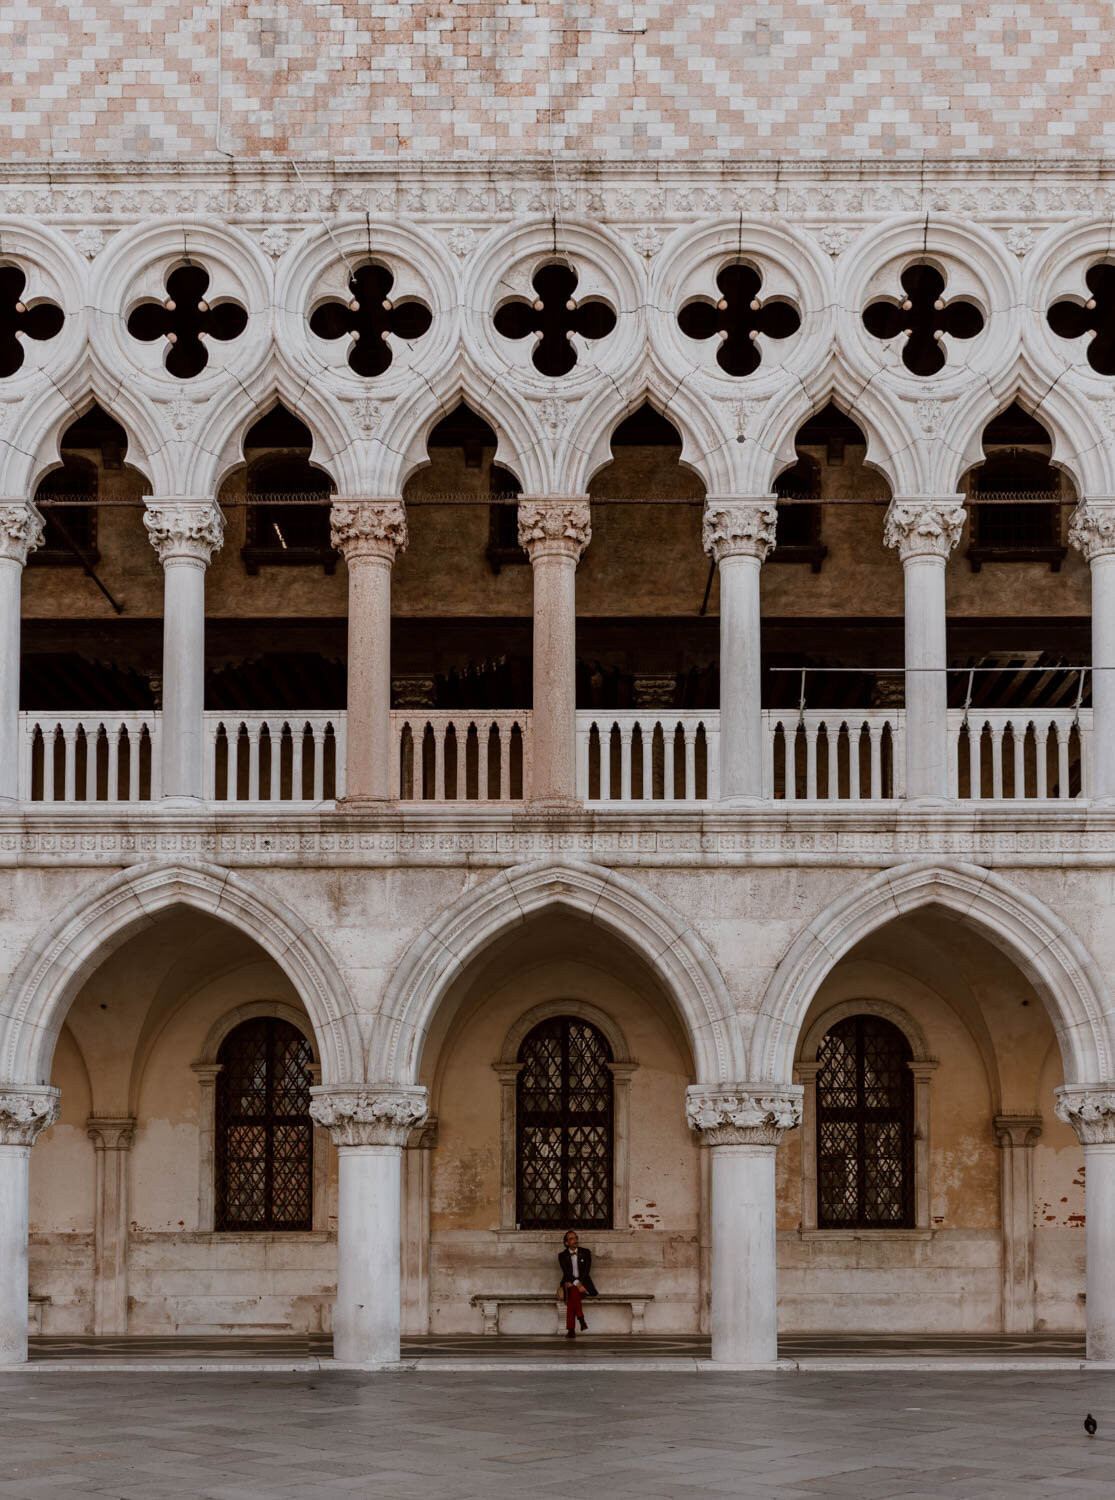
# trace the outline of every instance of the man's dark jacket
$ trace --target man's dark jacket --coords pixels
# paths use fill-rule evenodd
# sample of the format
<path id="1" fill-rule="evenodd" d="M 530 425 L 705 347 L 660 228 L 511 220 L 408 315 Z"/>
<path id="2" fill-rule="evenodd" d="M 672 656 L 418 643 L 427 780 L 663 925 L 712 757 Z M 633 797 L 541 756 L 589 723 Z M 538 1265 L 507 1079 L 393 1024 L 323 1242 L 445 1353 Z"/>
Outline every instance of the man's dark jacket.
<path id="1" fill-rule="evenodd" d="M 592 1252 L 581 1246 L 578 1250 L 579 1279 L 588 1296 L 597 1296 L 598 1292 L 591 1277 Z M 574 1280 L 572 1272 L 572 1259 L 569 1250 L 563 1248 L 558 1257 L 562 1278 L 562 1297 L 564 1301 L 565 1284 Z"/>

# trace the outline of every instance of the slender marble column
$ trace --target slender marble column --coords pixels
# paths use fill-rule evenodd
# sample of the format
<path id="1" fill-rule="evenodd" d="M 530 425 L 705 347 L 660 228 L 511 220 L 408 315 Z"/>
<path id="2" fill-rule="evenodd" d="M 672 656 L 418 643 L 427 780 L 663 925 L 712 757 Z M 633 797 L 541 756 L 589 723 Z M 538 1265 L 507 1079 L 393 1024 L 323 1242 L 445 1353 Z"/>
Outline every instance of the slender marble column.
<path id="1" fill-rule="evenodd" d="M 0 1085 L 0 1366 L 25 1363 L 27 1354 L 29 1187 L 31 1146 L 41 1131 L 53 1124 L 58 1117 L 60 1094 L 55 1088 L 40 1086 Z"/>
<path id="2" fill-rule="evenodd" d="M 1042 1120 L 1040 1115 L 996 1115 L 993 1124 L 1002 1155 L 1001 1180 L 1002 1270 L 1002 1313 L 1003 1331 L 1009 1333 L 1033 1332 L 1035 1314 L 1033 1146 L 1041 1135 Z"/>
<path id="3" fill-rule="evenodd" d="M 759 799 L 763 793 L 763 749 L 761 696 L 761 637 L 760 570 L 775 541 L 777 510 L 775 501 L 708 499 L 703 517 L 703 547 L 718 564 L 720 587 L 720 800 Z"/>
<path id="4" fill-rule="evenodd" d="M 401 1156 L 411 1130 L 425 1119 L 429 1102 L 425 1088 L 393 1089 L 312 1087 L 311 1116 L 330 1131 L 338 1150 L 338 1279 L 334 1323 L 334 1358 L 341 1363 L 364 1366 L 396 1363 L 400 1356 L 401 1295 Z"/>
<path id="5" fill-rule="evenodd" d="M 518 511 L 518 538 L 531 561 L 533 573 L 533 707 L 530 743 L 532 801 L 566 805 L 576 800 L 576 568 L 591 537 L 590 506 L 585 498 L 533 498 L 520 500 Z"/>
<path id="6" fill-rule="evenodd" d="M 1115 501 L 1090 499 L 1077 507 L 1070 519 L 1068 542 L 1081 551 L 1089 563 L 1091 572 L 1092 642 L 1092 696 L 1093 712 L 1091 798 L 1095 800 L 1115 798 Z"/>
<path id="7" fill-rule="evenodd" d="M 946 799 L 949 791 L 947 710 L 946 589 L 945 573 L 948 555 L 959 540 L 967 516 L 960 496 L 939 497 L 895 497 L 887 512 L 884 533 L 885 546 L 897 548 L 903 565 L 905 601 L 905 684 L 906 798 Z"/>
<path id="8" fill-rule="evenodd" d="M 137 1120 L 129 1117 L 89 1117 L 86 1127 L 94 1146 L 96 1163 L 94 1257 L 94 1335 L 126 1334 L 128 1327 L 129 1158 Z"/>
<path id="9" fill-rule="evenodd" d="M 19 711 L 22 572 L 29 553 L 42 545 L 44 530 L 42 519 L 33 506 L 24 501 L 0 502 L 0 800 L 17 798 L 19 794 Z"/>
<path id="10" fill-rule="evenodd" d="M 391 744 L 390 697 L 391 576 L 395 557 L 407 547 L 408 533 L 404 504 L 398 499 L 335 501 L 331 508 L 331 537 L 333 545 L 344 554 L 348 571 L 348 684 L 345 799 L 350 802 L 387 800 L 398 795 L 398 769 Z"/>
<path id="11" fill-rule="evenodd" d="M 776 1224 L 775 1217 L 775 1153 L 786 1129 L 800 1125 L 802 1090 L 799 1086 L 739 1085 L 732 1087 L 691 1086 L 687 1091 L 688 1123 L 711 1149 L 711 1214 L 710 1319 L 713 1361 L 733 1365 L 763 1364 L 777 1360 Z"/>
<path id="12" fill-rule="evenodd" d="M 205 574 L 213 552 L 222 545 L 225 521 L 218 505 L 212 500 L 147 501 L 144 523 L 164 570 L 163 680 L 161 734 L 161 796 L 203 798 L 206 794 L 204 723 L 205 613 Z"/>
<path id="13" fill-rule="evenodd" d="M 1055 1111 L 1059 1119 L 1072 1126 L 1084 1148 L 1086 1207 L 1086 1303 L 1087 1357 L 1091 1360 L 1115 1361 L 1115 1082 L 1088 1085 L 1073 1085 L 1058 1087 Z"/>

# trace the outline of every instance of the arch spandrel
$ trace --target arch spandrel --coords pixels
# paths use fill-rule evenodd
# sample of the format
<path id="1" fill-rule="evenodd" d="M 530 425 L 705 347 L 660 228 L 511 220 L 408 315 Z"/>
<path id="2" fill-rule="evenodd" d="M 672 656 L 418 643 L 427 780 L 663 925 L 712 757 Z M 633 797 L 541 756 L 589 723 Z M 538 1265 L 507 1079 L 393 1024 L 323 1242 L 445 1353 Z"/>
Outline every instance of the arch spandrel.
<path id="1" fill-rule="evenodd" d="M 424 1043 L 435 1014 L 454 984 L 496 941 L 548 911 L 571 913 L 596 924 L 627 946 L 646 963 L 672 1001 L 684 1025 L 693 1054 L 698 1083 L 731 1083 L 747 1076 L 737 1019 L 726 985 L 711 954 L 696 931 L 664 902 L 615 872 L 593 865 L 546 861 L 503 872 L 458 899 L 414 940 L 388 985 L 372 1036 L 367 1076 L 388 1086 L 410 1085 L 418 1080 Z"/>
<path id="2" fill-rule="evenodd" d="M 243 932 L 283 969 L 298 994 L 314 1028 L 325 1083 L 359 1081 L 362 1077 L 362 1045 L 352 1000 L 334 960 L 303 919 L 244 875 L 201 863 L 168 866 L 143 866 L 118 873 L 73 900 L 35 937 L 8 983 L 0 1016 L 0 1076 L 12 1082 L 37 1083 L 49 1081 L 54 1043 L 72 1001 L 89 976 L 136 932 L 152 924 L 161 913 L 185 906 L 226 922 Z"/>
<path id="3" fill-rule="evenodd" d="M 941 908 L 974 928 L 1014 963 L 1043 1000 L 1060 1045 L 1068 1081 L 1081 1082 L 1109 1077 L 1115 1049 L 1115 1009 L 1102 971 L 1067 925 L 1044 904 L 987 869 L 960 863 L 945 865 L 926 860 L 882 872 L 864 884 L 840 896 L 807 924 L 787 950 L 768 986 L 750 1042 L 755 1077 L 775 1083 L 789 1082 L 803 1024 L 818 988 L 837 963 L 864 938 L 901 916 L 929 906 Z"/>

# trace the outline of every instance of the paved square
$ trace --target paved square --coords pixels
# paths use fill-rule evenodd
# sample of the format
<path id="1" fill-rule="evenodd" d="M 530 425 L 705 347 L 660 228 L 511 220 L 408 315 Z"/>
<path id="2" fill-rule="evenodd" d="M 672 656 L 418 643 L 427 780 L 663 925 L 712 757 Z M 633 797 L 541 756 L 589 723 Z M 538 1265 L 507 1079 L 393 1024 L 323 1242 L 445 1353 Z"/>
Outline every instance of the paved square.
<path id="1" fill-rule="evenodd" d="M 663 1375 L 556 1371 L 551 1375 L 320 1374 L 312 1376 L 45 1374 L 0 1377 L 0 1497 L 96 1495 L 132 1500 L 187 1496 L 213 1500 L 270 1500 L 274 1497 L 362 1496 L 398 1500 L 576 1494 L 603 1497 L 834 1497 L 918 1500 L 1110 1496 L 1115 1486 L 1115 1375 L 1103 1372 L 1055 1375 Z M 1096 1440 L 1088 1440 L 1081 1423 L 1090 1409 L 1100 1422 Z"/>

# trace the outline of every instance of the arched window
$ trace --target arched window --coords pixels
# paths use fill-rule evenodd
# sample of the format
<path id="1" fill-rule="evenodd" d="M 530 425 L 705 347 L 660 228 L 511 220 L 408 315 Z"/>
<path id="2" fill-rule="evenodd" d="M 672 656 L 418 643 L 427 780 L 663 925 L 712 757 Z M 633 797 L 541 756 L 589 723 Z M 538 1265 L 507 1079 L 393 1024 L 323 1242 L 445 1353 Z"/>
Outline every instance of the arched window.
<path id="1" fill-rule="evenodd" d="M 612 1228 L 613 1216 L 614 1097 L 610 1047 L 599 1029 L 584 1020 L 560 1016 L 548 1019 L 530 1031 L 519 1049 L 520 1070 L 516 1082 L 517 1156 L 516 1191 L 516 1221 L 521 1229 Z"/>
<path id="2" fill-rule="evenodd" d="M 313 1218 L 313 1136 L 309 1113 L 312 1052 L 308 1039 L 291 1023 L 270 1016 L 242 1022 L 223 1040 L 216 1058 L 220 1066 L 216 1090 L 216 1167 L 215 1228 L 228 1231 L 310 1230 Z"/>
<path id="3" fill-rule="evenodd" d="M 889 1021 L 870 1014 L 858 1014 L 841 1021 L 828 1030 L 817 1052 L 819 1067 L 816 1080 L 818 1217 L 819 1228 L 914 1228 L 914 1079 L 909 1065 L 913 1053 L 903 1032 Z"/>

